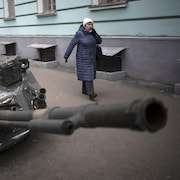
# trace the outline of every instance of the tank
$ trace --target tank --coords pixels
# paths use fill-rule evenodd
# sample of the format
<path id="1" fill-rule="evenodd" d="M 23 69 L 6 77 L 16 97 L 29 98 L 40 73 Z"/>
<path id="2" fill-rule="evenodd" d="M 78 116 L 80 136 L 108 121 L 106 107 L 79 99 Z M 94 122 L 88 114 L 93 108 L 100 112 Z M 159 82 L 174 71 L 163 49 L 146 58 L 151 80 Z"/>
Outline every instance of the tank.
<path id="1" fill-rule="evenodd" d="M 70 135 L 76 130 L 80 128 L 99 128 L 97 127 L 106 128 L 124 128 L 139 131 L 147 131 L 153 133 L 158 131 L 165 127 L 167 120 L 167 110 L 162 102 L 154 98 L 150 98 L 142 100 L 138 99 L 126 104 L 116 104 L 98 105 L 94 104 L 79 106 L 81 107 L 65 107 L 67 108 L 56 107 L 49 109 L 40 110 L 34 111 L 30 110 L 24 111 L 12 111 L 4 110 L 0 111 L 0 127 L 15 127 L 32 129 L 37 131 L 55 134 L 64 135 Z"/>
<path id="2" fill-rule="evenodd" d="M 45 98 L 46 90 L 40 87 L 39 83 L 33 75 L 29 68 L 29 63 L 28 59 L 24 59 L 19 57 L 13 56 L 1 56 L 0 59 L 0 111 L 5 110 L 12 112 L 16 111 L 20 112 L 29 110 L 34 111 L 38 109 L 46 108 L 46 102 Z M 7 149 L 23 139 L 28 135 L 29 135 L 30 129 L 26 128 L 12 127 L 4 127 L 0 126 L 0 151 Z"/>
<path id="3" fill-rule="evenodd" d="M 162 129 L 166 126 L 168 117 L 168 111 L 163 102 L 155 98 L 139 99 L 134 100 L 128 103 L 120 104 L 108 104 L 104 105 L 92 104 L 75 107 L 69 107 L 63 108 L 59 107 L 55 107 L 48 109 L 46 105 L 46 90 L 40 87 L 39 84 L 29 69 L 29 63 L 27 59 L 16 58 L 14 63 L 16 63 L 16 67 L 22 73 L 15 73 L 12 71 L 8 71 L 14 73 L 10 79 L 11 79 L 11 83 L 2 83 L 0 97 L 0 152 L 10 147 L 25 138 L 31 130 L 41 132 L 62 135 L 71 135 L 80 128 L 114 128 L 121 129 L 123 128 L 141 132 L 144 131 L 154 133 Z M 14 77 L 15 75 L 19 74 L 23 77 Z M 2 76 L 0 80 L 3 80 Z"/>

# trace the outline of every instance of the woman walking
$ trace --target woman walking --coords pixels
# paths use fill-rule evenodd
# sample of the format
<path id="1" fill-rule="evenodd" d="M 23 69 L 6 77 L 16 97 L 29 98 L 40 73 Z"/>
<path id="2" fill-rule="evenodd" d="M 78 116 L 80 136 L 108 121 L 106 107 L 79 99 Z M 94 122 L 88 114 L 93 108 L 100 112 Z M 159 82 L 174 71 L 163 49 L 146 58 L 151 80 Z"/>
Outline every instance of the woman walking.
<path id="1" fill-rule="evenodd" d="M 77 45 L 76 59 L 77 74 L 78 80 L 82 80 L 82 93 L 88 95 L 90 100 L 94 100 L 97 95 L 94 91 L 94 84 L 93 82 L 96 77 L 96 44 L 101 44 L 102 40 L 93 27 L 93 20 L 89 19 L 90 18 L 85 18 L 82 25 L 81 25 L 79 29 L 76 33 L 74 37 L 71 41 L 65 53 L 64 57 L 66 62 L 72 51 L 75 46 Z"/>

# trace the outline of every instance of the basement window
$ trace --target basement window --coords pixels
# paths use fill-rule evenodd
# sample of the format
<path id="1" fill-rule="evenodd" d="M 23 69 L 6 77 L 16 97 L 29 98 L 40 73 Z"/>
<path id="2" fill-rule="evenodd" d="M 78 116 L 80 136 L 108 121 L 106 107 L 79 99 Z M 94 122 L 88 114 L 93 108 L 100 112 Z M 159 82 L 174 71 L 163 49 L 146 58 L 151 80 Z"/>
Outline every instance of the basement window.
<path id="1" fill-rule="evenodd" d="M 37 4 L 38 16 L 49 16 L 56 15 L 56 1 L 54 0 L 37 0 Z"/>
<path id="2" fill-rule="evenodd" d="M 14 20 L 15 18 L 15 4 L 14 0 L 5 0 L 3 1 L 4 3 L 4 20 Z"/>
<path id="3" fill-rule="evenodd" d="M 92 10 L 96 10 L 107 9 L 118 8 L 122 7 L 126 7 L 128 3 L 128 0 L 92 0 L 92 3 L 90 7 L 88 7 Z"/>

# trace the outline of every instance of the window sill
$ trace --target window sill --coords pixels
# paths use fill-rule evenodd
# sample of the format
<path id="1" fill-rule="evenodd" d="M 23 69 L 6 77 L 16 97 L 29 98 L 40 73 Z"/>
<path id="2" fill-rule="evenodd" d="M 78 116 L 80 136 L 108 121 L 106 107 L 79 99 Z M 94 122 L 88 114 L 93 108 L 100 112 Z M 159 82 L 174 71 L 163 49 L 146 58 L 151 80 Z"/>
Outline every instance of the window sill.
<path id="1" fill-rule="evenodd" d="M 12 21 L 16 19 L 15 17 L 7 17 L 2 19 L 5 21 Z"/>
<path id="2" fill-rule="evenodd" d="M 57 14 L 55 11 L 53 12 L 39 13 L 38 12 L 37 17 L 43 17 L 56 16 Z"/>
<path id="3" fill-rule="evenodd" d="M 87 8 L 89 8 L 89 10 L 94 11 L 102 10 L 111 9 L 119 8 L 123 8 L 127 7 L 127 3 L 123 3 L 125 4 L 121 4 L 109 5 L 91 5 Z"/>

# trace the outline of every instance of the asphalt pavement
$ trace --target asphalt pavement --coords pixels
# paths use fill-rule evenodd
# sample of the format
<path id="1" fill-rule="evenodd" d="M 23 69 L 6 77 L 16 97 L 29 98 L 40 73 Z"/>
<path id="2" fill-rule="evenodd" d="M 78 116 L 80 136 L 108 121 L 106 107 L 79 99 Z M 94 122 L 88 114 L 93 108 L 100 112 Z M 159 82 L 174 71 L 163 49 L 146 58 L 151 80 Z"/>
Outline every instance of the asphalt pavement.
<path id="1" fill-rule="evenodd" d="M 95 90 L 98 95 L 96 104 L 123 103 L 130 102 L 135 99 L 140 98 L 155 97 L 161 99 L 165 104 L 168 109 L 168 122 L 166 127 L 162 130 L 154 134 L 150 134 L 147 132 L 139 132 L 122 129 L 107 129 L 103 128 L 91 129 L 79 129 L 71 136 L 61 136 L 48 134 L 44 134 L 32 132 L 30 136 L 24 141 L 7 151 L 0 154 L 0 180 L 82 180 L 180 180 L 180 97 L 170 94 L 164 94 L 161 90 L 137 86 L 131 83 L 123 81 L 108 81 L 99 79 L 95 81 Z M 47 88 L 47 97 L 48 107 L 59 106 L 63 107 L 76 106 L 95 102 L 90 101 L 87 96 L 81 94 L 81 82 L 77 81 L 76 74 L 57 70 L 38 68 L 32 68 L 32 71 L 39 81 L 41 86 Z"/>

